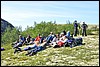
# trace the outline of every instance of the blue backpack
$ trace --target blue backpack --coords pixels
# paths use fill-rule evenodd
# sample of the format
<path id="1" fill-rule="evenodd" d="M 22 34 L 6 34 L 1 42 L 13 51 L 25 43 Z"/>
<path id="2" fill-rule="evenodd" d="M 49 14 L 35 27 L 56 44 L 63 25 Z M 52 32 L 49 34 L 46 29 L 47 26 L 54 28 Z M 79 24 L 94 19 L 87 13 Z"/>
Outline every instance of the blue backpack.
<path id="1" fill-rule="evenodd" d="M 6 50 L 3 48 L 1 48 L 1 51 Z"/>
<path id="2" fill-rule="evenodd" d="M 76 38 L 75 41 L 77 44 L 77 45 L 81 45 L 83 41 L 84 40 L 80 37 L 78 38 Z"/>

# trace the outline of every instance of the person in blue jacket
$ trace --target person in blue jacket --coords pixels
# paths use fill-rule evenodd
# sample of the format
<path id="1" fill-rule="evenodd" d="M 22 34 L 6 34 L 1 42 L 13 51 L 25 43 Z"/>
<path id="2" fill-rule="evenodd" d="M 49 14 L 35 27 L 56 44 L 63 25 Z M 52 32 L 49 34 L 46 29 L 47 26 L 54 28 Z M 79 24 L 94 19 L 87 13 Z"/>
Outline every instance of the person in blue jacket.
<path id="1" fill-rule="evenodd" d="M 75 20 L 74 23 L 74 36 L 77 36 L 78 31 L 78 27 L 77 20 Z"/>

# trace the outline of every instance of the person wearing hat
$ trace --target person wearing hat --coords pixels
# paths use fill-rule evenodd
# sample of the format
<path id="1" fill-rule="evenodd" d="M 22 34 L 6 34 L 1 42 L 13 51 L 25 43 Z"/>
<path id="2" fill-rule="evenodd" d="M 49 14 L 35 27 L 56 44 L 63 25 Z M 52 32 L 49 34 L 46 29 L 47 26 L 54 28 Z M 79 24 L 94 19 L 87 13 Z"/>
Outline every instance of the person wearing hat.
<path id="1" fill-rule="evenodd" d="M 63 32 L 62 33 L 61 31 L 59 40 L 64 40 L 64 36 L 65 36 Z"/>
<path id="2" fill-rule="evenodd" d="M 87 36 L 86 31 L 86 30 L 88 26 L 87 23 L 86 25 L 84 21 L 82 25 L 81 24 L 82 32 L 82 36 L 85 36 L 83 35 Z"/>
<path id="3" fill-rule="evenodd" d="M 75 20 L 74 23 L 74 36 L 77 36 L 78 31 L 78 27 L 77 20 Z"/>

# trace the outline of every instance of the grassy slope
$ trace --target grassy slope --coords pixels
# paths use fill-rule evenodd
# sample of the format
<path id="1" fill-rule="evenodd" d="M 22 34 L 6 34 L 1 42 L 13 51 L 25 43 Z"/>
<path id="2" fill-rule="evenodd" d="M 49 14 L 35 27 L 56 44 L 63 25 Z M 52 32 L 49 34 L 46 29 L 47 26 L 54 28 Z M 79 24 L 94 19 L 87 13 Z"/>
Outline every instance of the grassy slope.
<path id="1" fill-rule="evenodd" d="M 14 51 L 11 46 L 7 45 L 9 46 L 1 46 L 3 47 L 7 50 L 4 51 L 1 51 L 1 66 L 43 66 L 41 65 L 46 66 L 99 66 L 99 36 L 97 35 L 93 35 L 89 36 L 91 35 L 88 36 L 83 38 L 84 40 L 85 45 L 73 47 L 73 48 L 68 47 L 56 48 L 47 48 L 47 49 L 37 53 L 36 55 L 29 57 L 30 56 L 25 56 L 26 52 L 24 52 L 13 54 L 13 50 Z"/>

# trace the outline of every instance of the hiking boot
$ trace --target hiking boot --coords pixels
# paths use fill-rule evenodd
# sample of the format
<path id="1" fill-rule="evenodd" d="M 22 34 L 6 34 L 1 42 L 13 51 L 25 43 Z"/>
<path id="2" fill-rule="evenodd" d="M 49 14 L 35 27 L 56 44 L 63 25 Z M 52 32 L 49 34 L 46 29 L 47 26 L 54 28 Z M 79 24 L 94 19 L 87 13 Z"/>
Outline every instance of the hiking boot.
<path id="1" fill-rule="evenodd" d="M 22 50 L 18 48 L 18 50 L 16 50 L 22 52 Z"/>
<path id="2" fill-rule="evenodd" d="M 16 49 L 14 52 L 14 55 L 17 51 Z"/>
<path id="3" fill-rule="evenodd" d="M 33 56 L 34 52 L 32 52 L 28 55 L 30 56 Z"/>
<path id="4" fill-rule="evenodd" d="M 36 52 L 32 52 L 28 55 L 31 56 L 32 56 L 36 54 Z"/>
<path id="5" fill-rule="evenodd" d="M 29 55 L 29 53 L 28 53 L 24 55 Z"/>
<path id="6" fill-rule="evenodd" d="M 24 55 L 29 55 L 31 52 L 32 51 L 28 51 L 27 54 Z"/>

